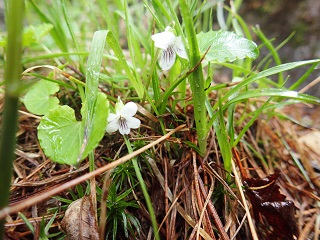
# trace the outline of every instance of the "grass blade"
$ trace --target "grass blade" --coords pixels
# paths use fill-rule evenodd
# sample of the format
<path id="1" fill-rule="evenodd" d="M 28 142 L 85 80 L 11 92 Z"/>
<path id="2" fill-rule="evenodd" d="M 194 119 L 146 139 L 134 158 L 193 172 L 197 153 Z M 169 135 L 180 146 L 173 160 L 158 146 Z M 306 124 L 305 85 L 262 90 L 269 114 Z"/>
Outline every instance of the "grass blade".
<path id="1" fill-rule="evenodd" d="M 6 60 L 5 83 L 6 87 L 5 96 L 5 101 L 3 109 L 2 118 L 0 144 L 0 201 L 0 208 L 7 206 L 9 197 L 9 190 L 11 182 L 12 164 L 15 157 L 14 152 L 16 141 L 16 136 L 18 113 L 18 106 L 20 90 L 20 80 L 22 68 L 21 64 L 22 46 L 22 34 L 24 14 L 24 0 L 19 0 L 15 1 L 9 1 L 8 6 L 7 26 L 8 32 L 8 43 L 6 51 Z M 5 219 L 0 219 L 0 238 L 2 239 L 4 232 L 4 225 Z"/>

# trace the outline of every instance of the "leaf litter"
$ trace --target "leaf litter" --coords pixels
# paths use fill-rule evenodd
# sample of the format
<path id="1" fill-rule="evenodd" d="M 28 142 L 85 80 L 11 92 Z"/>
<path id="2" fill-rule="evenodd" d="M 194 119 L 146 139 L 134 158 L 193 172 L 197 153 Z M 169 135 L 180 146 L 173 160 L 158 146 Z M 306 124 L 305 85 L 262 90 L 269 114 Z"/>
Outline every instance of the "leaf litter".
<path id="1" fill-rule="evenodd" d="M 239 143 L 236 150 L 241 161 L 242 180 L 245 187 L 245 193 L 250 203 L 251 216 L 245 215 L 244 204 L 240 199 L 239 190 L 225 182 L 226 176 L 214 133 L 212 131 L 208 140 L 209 150 L 204 158 L 199 157 L 189 143 L 196 143 L 196 136 L 193 128 L 192 107 L 188 105 L 186 115 L 176 110 L 175 115 L 164 115 L 166 128 L 171 129 L 179 125 L 180 120 L 187 123 L 187 129 L 178 133 L 164 144 L 158 145 L 152 149 L 152 159 L 147 160 L 150 164 L 152 173 L 146 163 L 141 162 L 148 189 L 152 197 L 161 235 L 165 238 L 184 239 L 200 236 L 204 239 L 248 239 L 252 237 L 247 219 L 253 217 L 255 221 L 259 239 L 269 239 L 283 229 L 284 239 L 293 239 L 294 235 L 300 239 L 317 239 L 319 226 L 317 219 L 319 212 L 318 206 L 319 171 L 311 165 L 307 168 L 305 163 L 320 159 L 316 151 L 310 152 L 310 147 L 297 141 L 308 133 L 320 130 L 312 127 L 319 126 L 318 118 L 312 119 L 312 126 L 307 128 L 291 121 L 273 117 L 267 120 L 263 114 L 248 131 L 244 137 L 248 144 Z M 36 136 L 36 130 L 39 120 L 22 112 L 27 112 L 22 105 L 19 120 L 17 157 L 14 163 L 14 177 L 12 182 L 10 206 L 27 200 L 32 196 L 41 194 L 88 171 L 88 165 L 86 160 L 79 166 L 79 170 L 73 169 L 66 165 L 53 163 L 44 156 Z M 63 202 L 53 198 L 47 199 L 21 211 L 30 221 L 40 222 L 43 215 L 47 220 L 52 214 L 49 209 L 56 209 L 59 213 L 49 231 L 53 233 L 61 231 L 61 226 L 69 225 L 66 220 L 69 214 Z M 96 167 L 101 167 L 109 163 L 110 159 L 115 159 L 127 153 L 122 149 L 123 141 L 119 135 L 105 136 L 95 153 Z M 150 219 L 139 188 L 135 188 L 134 195 L 129 196 L 138 201 L 139 209 L 127 208 L 127 213 L 136 217 L 141 223 L 140 234 L 129 235 L 128 239 L 147 239 L 150 231 Z M 30 239 L 31 233 L 22 223 L 17 214 L 11 214 L 6 223 L 6 235 L 8 239 Z M 81 222 L 82 217 L 75 219 L 84 229 L 91 225 L 92 234 L 98 234 L 91 207 L 90 196 L 84 196 L 75 206 L 77 214 L 84 215 L 92 220 Z M 143 125 L 140 131 L 144 141 L 151 142 L 159 135 L 156 123 L 140 115 Z M 76 187 L 60 193 L 60 197 L 73 202 Z M 311 178 L 307 179 L 295 162 L 294 155 L 302 167 Z M 96 184 L 102 188 L 104 176 L 96 176 Z M 135 132 L 130 135 L 131 141 L 142 139 Z M 250 110 L 239 108 L 234 117 Z M 119 240 L 124 238 L 123 229 L 118 228 Z M 276 172 L 281 174 L 270 175 Z"/>
<path id="2" fill-rule="evenodd" d="M 88 195 L 81 198 L 71 203 L 65 213 L 65 215 L 61 222 L 62 229 L 65 231 L 69 240 L 75 240 L 80 239 L 78 240 L 91 239 L 99 239 L 98 225 L 94 210 L 93 203 Z"/>

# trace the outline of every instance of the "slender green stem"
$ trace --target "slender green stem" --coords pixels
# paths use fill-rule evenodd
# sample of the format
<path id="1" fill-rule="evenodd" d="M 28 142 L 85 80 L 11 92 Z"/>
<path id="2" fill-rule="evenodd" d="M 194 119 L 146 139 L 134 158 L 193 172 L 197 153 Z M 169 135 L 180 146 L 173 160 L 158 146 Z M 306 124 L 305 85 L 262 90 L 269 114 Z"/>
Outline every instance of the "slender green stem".
<path id="1" fill-rule="evenodd" d="M 201 63 L 190 75 L 189 79 L 191 87 L 194 104 L 194 113 L 196 124 L 196 128 L 198 136 L 198 142 L 200 151 L 203 156 L 206 152 L 206 144 L 207 137 L 206 133 L 207 119 L 206 113 L 205 102 L 206 97 L 204 89 L 204 80 Z M 185 0 L 179 0 L 182 16 L 185 24 L 186 30 L 186 36 L 188 41 L 189 47 L 190 66 L 196 66 L 201 59 L 198 44 L 193 22 L 192 15 L 190 12 Z"/>
<path id="2" fill-rule="evenodd" d="M 159 112 L 162 114 L 163 114 L 167 105 L 167 101 L 169 97 L 176 88 L 177 87 L 193 72 L 189 70 L 181 76 L 174 82 L 172 83 L 168 89 L 159 99 L 161 99 L 156 103 L 160 103 L 160 108 Z"/>
<path id="3" fill-rule="evenodd" d="M 253 28 L 253 30 L 265 45 L 268 49 L 272 55 L 274 59 L 275 63 L 277 66 L 282 64 L 279 54 L 276 50 L 272 43 L 264 34 L 261 30 L 259 26 Z M 283 72 L 279 72 L 281 73 L 278 73 L 278 84 L 282 86 L 284 83 L 284 81 Z"/>
<path id="4" fill-rule="evenodd" d="M 155 214 L 154 211 L 150 197 L 148 193 L 146 185 L 143 178 L 139 167 L 136 158 L 133 158 L 132 161 L 136 174 L 142 190 L 147 206 L 150 216 L 151 222 L 155 236 L 155 238 L 156 240 L 160 240 L 160 237 L 158 231 L 158 227 Z M 131 144 L 129 140 L 126 135 L 124 135 L 124 139 L 126 143 L 127 148 L 129 152 L 130 153 L 134 152 L 133 151 Z"/>
<path id="5" fill-rule="evenodd" d="M 165 27 L 162 23 L 162 21 L 158 18 L 162 16 L 162 15 L 159 14 L 159 17 L 158 16 L 151 8 L 149 5 L 147 0 L 143 0 L 144 3 L 146 7 L 149 11 L 150 13 L 153 17 L 155 21 L 158 25 L 161 30 L 164 30 L 165 28 Z M 156 1 L 153 2 L 159 2 L 160 6 L 164 6 L 160 3 L 162 2 Z M 153 3 L 154 8 L 155 6 L 159 6 L 155 3 Z M 163 12 L 165 12 L 164 10 Z"/>
<path id="6" fill-rule="evenodd" d="M 79 51 L 80 53 L 80 48 L 78 43 L 77 38 L 74 33 L 73 28 L 70 21 L 65 2 L 65 0 L 60 0 L 59 4 L 62 10 L 62 12 L 70 34 L 72 38 L 74 45 L 78 53 Z M 78 54 L 79 61 L 79 65 L 81 73 L 82 72 L 84 72 L 84 58 L 79 55 Z"/>
<path id="7" fill-rule="evenodd" d="M 179 20 L 175 12 L 174 8 L 172 4 L 172 1 L 168 0 L 166 0 L 166 2 L 168 6 L 170 13 L 170 14 L 172 18 L 175 23 L 175 26 L 174 26 L 179 35 L 182 36 L 184 42 L 185 44 L 185 40 L 182 28 L 180 22 L 179 24 Z"/>
<path id="8" fill-rule="evenodd" d="M 294 90 L 300 86 L 309 76 L 310 74 L 314 72 L 314 69 L 320 64 L 318 63 L 314 63 L 303 75 L 303 76 L 293 83 L 289 88 L 289 90 Z"/>
<path id="9" fill-rule="evenodd" d="M 0 148 L 0 208 L 7 206 L 9 197 L 9 190 L 11 182 L 12 167 L 12 163 L 14 159 L 14 152 L 16 141 L 17 118 L 18 112 L 17 113 L 19 96 L 20 75 L 22 71 L 21 63 L 22 45 L 22 34 L 24 10 L 24 0 L 18 0 L 14 1 L 9 1 L 8 8 L 7 24 L 8 34 L 8 44 L 6 54 L 6 62 L 5 83 L 6 87 L 4 108 L 2 117 L 3 117 L 1 129 Z M 0 239 L 2 239 L 4 232 L 4 218 L 0 222 Z"/>
<path id="10" fill-rule="evenodd" d="M 31 5 L 40 18 L 42 22 L 52 24 L 54 27 L 50 33 L 52 37 L 62 52 L 68 52 L 68 45 L 66 39 L 65 33 L 62 28 L 58 21 L 52 21 L 50 17 L 40 9 L 39 5 L 35 0 L 31 0 L 29 1 L 28 1 Z M 54 8 L 54 6 L 52 3 L 50 7 Z M 60 11 L 57 11 L 59 15 L 60 17 Z M 68 60 L 70 60 L 70 59 L 67 55 Z M 53 4 L 55 2 L 54 0 Z"/>

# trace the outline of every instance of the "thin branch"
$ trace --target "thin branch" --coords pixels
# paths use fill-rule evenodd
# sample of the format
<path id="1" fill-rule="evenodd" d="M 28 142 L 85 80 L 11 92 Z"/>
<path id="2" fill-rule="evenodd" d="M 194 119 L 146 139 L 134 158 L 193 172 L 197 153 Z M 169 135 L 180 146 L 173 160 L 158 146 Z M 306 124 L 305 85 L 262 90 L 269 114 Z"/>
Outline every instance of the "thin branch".
<path id="1" fill-rule="evenodd" d="M 237 171 L 235 165 L 233 161 L 231 161 L 232 165 L 232 169 L 235 176 L 236 184 L 238 186 L 242 201 L 245 208 L 246 214 L 248 217 L 249 226 L 250 228 L 253 240 L 257 240 L 259 239 L 254 225 L 252 220 L 248 205 L 247 204 L 243 191 L 241 182 Z"/>
<path id="2" fill-rule="evenodd" d="M 101 174 L 122 164 L 130 160 L 134 157 L 144 152 L 154 146 L 169 138 L 173 134 L 179 131 L 185 127 L 185 124 L 183 124 L 168 133 L 157 140 L 119 159 L 104 166 L 77 178 L 65 183 L 42 194 L 29 198 L 28 200 L 9 207 L 6 207 L 0 210 L 0 220 L 11 214 L 16 213 L 27 207 L 29 207 L 45 200 L 65 190 L 73 187 L 76 185 L 93 177 Z"/>

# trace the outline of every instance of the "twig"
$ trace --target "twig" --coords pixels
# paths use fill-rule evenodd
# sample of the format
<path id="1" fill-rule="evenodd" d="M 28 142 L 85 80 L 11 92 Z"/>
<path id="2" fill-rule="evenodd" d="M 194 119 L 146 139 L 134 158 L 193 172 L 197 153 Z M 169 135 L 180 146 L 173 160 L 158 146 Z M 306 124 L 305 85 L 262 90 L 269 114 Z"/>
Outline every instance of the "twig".
<path id="1" fill-rule="evenodd" d="M 167 214 L 165 215 L 168 216 L 169 208 L 169 203 L 168 198 L 167 189 L 169 189 L 168 184 L 168 168 L 167 164 L 168 158 L 166 157 L 167 158 L 163 158 L 164 168 L 164 177 L 165 195 L 165 210 Z M 169 224 L 169 220 L 168 217 L 165 218 L 166 232 L 166 238 L 169 239 L 169 230 L 171 229 Z M 174 206 L 173 204 L 172 206 Z"/>
<path id="2" fill-rule="evenodd" d="M 107 206 L 106 202 L 108 194 L 108 190 L 111 183 L 111 177 L 110 179 L 111 173 L 111 171 L 108 171 L 105 176 L 105 178 L 103 184 L 101 200 L 100 212 L 99 231 L 99 237 L 100 239 L 104 239 L 105 233 L 106 224 L 107 216 Z"/>
<path id="3" fill-rule="evenodd" d="M 214 186 L 213 181 L 210 187 L 209 192 L 207 196 L 206 200 L 204 204 L 204 207 L 200 215 L 200 218 L 197 224 L 201 225 L 199 224 L 201 223 L 203 216 L 204 218 L 205 212 L 205 211 L 209 202 L 210 200 L 211 202 L 211 197 L 213 192 Z M 196 239 L 199 239 L 200 229 L 199 227 L 197 231 Z M 212 235 L 213 237 L 214 239 L 214 235 Z"/>
<path id="4" fill-rule="evenodd" d="M 174 205 L 176 204 L 176 207 L 181 216 L 182 216 L 191 227 L 195 228 L 196 224 L 197 224 L 193 218 L 184 210 L 178 202 L 178 198 L 180 197 L 180 193 L 175 199 L 173 199 L 173 195 L 170 189 L 167 189 L 168 195 L 169 200 L 173 203 L 171 204 Z M 160 172 L 153 159 L 149 158 L 148 161 L 154 173 L 161 185 L 164 190 L 164 178 Z M 200 233 L 203 238 L 207 240 L 213 240 L 212 238 L 204 229 L 200 228 Z M 168 210 L 171 211 L 171 208 Z"/>
<path id="5" fill-rule="evenodd" d="M 307 91 L 308 90 L 313 87 L 320 82 L 320 77 L 317 78 L 311 82 L 306 86 L 299 91 L 299 93 L 303 93 Z"/>
<path id="6" fill-rule="evenodd" d="M 203 206 L 201 196 L 200 189 L 198 181 L 199 181 L 198 178 L 199 175 L 197 170 L 196 157 L 196 153 L 194 152 L 192 152 L 193 159 L 194 175 L 194 183 L 196 195 L 197 203 L 198 203 L 198 207 L 199 211 L 203 212 Z M 206 231 L 207 224 L 206 223 L 206 219 L 204 219 L 203 226 Z M 201 226 L 200 218 L 198 224 L 199 226 Z"/>
<path id="7" fill-rule="evenodd" d="M 200 212 L 204 212 L 203 226 L 209 235 L 214 236 L 214 234 L 211 227 L 210 226 L 210 222 L 206 209 L 203 204 L 199 183 L 202 182 L 201 177 L 200 179 L 199 173 L 197 168 L 196 159 L 196 154 L 193 150 L 192 154 L 193 158 L 194 174 L 194 183 L 196 192 L 196 196 L 198 203 L 198 207 Z M 198 222 L 198 227 L 202 226 L 201 225 L 201 222 L 202 218 L 200 215 L 200 218 Z M 202 194 L 205 196 L 207 196 L 207 194 Z M 218 229 L 220 230 L 219 226 Z M 224 235 L 223 232 L 222 235 Z M 197 233 L 199 232 L 198 230 Z"/>
<path id="8" fill-rule="evenodd" d="M 236 183 L 239 189 L 240 194 L 243 202 L 243 204 L 245 208 L 246 213 L 248 217 L 249 226 L 250 228 L 253 240 L 257 240 L 259 239 L 257 234 L 256 231 L 255 227 L 252 220 L 248 205 L 247 204 L 242 188 L 242 185 L 237 171 L 235 165 L 233 161 L 231 161 L 232 165 L 233 172 L 235 176 Z"/>
<path id="9" fill-rule="evenodd" d="M 124 163 L 130 160 L 134 157 L 142 153 L 170 137 L 171 135 L 185 127 L 185 123 L 176 128 L 157 140 L 121 158 L 102 167 L 70 181 L 46 192 L 40 195 L 35 196 L 30 198 L 26 201 L 17 204 L 9 207 L 6 207 L 0 210 L 0 220 L 11 214 L 16 213 L 27 207 L 29 207 L 57 194 L 76 185 L 93 177 L 99 175 Z"/>
<path id="10" fill-rule="evenodd" d="M 209 202 L 208 205 L 210 211 L 214 219 L 214 221 L 218 230 L 221 235 L 221 239 L 226 240 L 230 240 L 230 239 L 227 234 L 223 226 L 219 216 L 212 202 Z M 200 177 L 199 180 L 199 185 L 201 190 L 203 194 L 203 195 L 207 195 L 207 193 L 205 189 L 204 185 Z"/>

